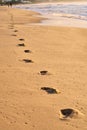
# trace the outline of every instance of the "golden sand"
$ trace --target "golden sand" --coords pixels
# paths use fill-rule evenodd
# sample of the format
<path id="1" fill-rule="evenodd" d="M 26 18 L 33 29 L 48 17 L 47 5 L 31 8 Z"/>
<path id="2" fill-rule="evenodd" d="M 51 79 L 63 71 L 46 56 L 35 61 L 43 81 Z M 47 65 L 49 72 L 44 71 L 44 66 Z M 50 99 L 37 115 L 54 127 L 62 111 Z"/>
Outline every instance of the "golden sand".
<path id="1" fill-rule="evenodd" d="M 0 7 L 0 130 L 87 130 L 87 116 L 86 118 L 87 112 L 87 29 L 74 28 L 64 27 L 56 27 L 48 26 L 32 25 L 28 23 L 35 22 L 40 22 L 42 18 L 34 16 L 38 13 L 4 7 Z M 65 108 L 75 108 L 85 115 L 77 118 L 73 118 L 63 121 L 59 119 L 59 111 Z M 57 94 L 49 94 L 41 90 L 41 87 L 50 87 L 62 92 Z M 49 73 L 46 75 L 40 75 L 40 71 L 42 71 L 45 70 Z M 31 60 L 34 62 L 25 62 L 23 59 Z M 25 53 L 24 50 L 30 50 L 30 53 Z M 18 46 L 18 44 L 23 44 L 23 42 L 25 46 Z"/>

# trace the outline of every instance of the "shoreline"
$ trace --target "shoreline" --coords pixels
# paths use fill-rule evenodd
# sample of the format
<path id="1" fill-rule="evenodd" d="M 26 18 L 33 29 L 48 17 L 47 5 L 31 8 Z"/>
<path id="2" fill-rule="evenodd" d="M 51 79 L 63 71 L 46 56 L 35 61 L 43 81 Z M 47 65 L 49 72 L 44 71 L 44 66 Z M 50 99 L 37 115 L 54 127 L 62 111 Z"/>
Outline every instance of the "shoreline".
<path id="1" fill-rule="evenodd" d="M 31 25 L 35 25 L 48 26 L 52 26 L 63 27 L 67 27 L 80 28 L 87 28 L 87 21 L 76 19 L 70 18 L 64 17 L 66 18 L 58 16 L 56 19 L 55 16 L 53 20 L 53 17 L 49 16 L 50 15 L 46 16 L 42 15 L 41 18 L 46 18 L 39 23 L 31 23 Z"/>
<path id="2" fill-rule="evenodd" d="M 0 43 L 0 130 L 59 130 L 63 129 L 70 130 L 87 130 L 87 117 L 86 119 L 87 111 L 87 86 L 86 88 L 87 82 L 87 29 L 80 28 L 66 27 L 62 27 L 44 26 L 36 25 L 38 26 L 31 25 L 31 23 L 40 22 L 43 18 L 36 17 L 37 13 L 35 12 L 16 9 L 4 7 L 0 7 L 0 36 L 1 34 Z M 73 108 L 78 110 L 85 115 L 84 116 L 77 114 L 77 116 L 70 118 L 65 119 L 67 120 L 60 120 L 59 111 L 66 108 Z M 43 87 L 50 87 L 56 89 L 58 92 L 58 94 L 49 94 L 40 89 Z M 40 72 L 44 70 L 48 71 L 47 75 L 41 75 Z M 26 62 L 25 58 L 30 60 L 33 62 Z M 29 53 L 25 53 L 25 50 L 30 50 Z M 29 26 L 25 25 L 29 24 Z"/>
<path id="3" fill-rule="evenodd" d="M 43 21 L 39 24 L 37 25 L 44 25 L 48 26 L 46 25 L 55 26 L 61 26 L 74 27 L 87 28 L 87 21 L 85 17 L 83 16 L 82 16 L 75 14 L 66 14 L 62 13 L 54 14 L 56 13 L 52 14 L 46 14 L 42 13 L 44 14 L 41 13 L 41 18 L 46 18 L 46 20 L 41 20 Z M 53 4 L 51 5 L 55 4 L 59 4 L 60 6 L 60 3 L 38 3 L 39 6 L 40 5 L 46 5 Z M 67 3 L 61 2 L 61 4 L 65 4 L 63 5 L 68 4 L 66 5 L 74 3 L 72 4 L 74 4 L 78 3 L 79 5 L 83 3 L 81 2 L 77 2 Z M 21 8 L 19 9 L 30 11 L 27 9 L 26 9 Z M 26 5 L 22 5 L 26 7 L 27 5 L 28 7 L 28 5 L 24 4 Z M 87 2 L 84 3 L 83 1 L 84 5 L 86 3 L 87 5 Z M 30 8 L 31 11 L 33 9 Z M 31 5 L 33 4 L 30 5 L 29 6 L 33 6 Z M 37 4 L 35 4 L 33 5 L 37 5 Z M 34 25 L 36 25 L 35 23 Z M 37 16 L 38 18 L 38 15 Z"/>

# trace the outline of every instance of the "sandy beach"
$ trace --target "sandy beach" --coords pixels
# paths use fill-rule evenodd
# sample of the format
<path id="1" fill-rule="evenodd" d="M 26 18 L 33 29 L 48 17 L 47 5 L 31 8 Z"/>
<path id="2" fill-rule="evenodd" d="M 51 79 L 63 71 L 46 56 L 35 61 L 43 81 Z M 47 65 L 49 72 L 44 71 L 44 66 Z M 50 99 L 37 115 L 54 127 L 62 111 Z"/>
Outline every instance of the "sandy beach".
<path id="1" fill-rule="evenodd" d="M 29 23 L 35 23 L 39 22 L 43 19 L 35 16 L 39 13 L 22 10 L 4 7 L 0 7 L 0 89 L 0 130 L 62 130 L 87 130 L 87 86 L 87 29 L 70 27 L 64 27 L 33 25 Z M 72 108 L 78 110 L 82 114 L 78 113 L 75 117 L 64 119 L 66 120 L 60 120 L 59 111 L 66 108 Z M 50 87 L 55 89 L 59 92 L 56 94 L 49 94 L 41 89 L 41 87 Z M 40 72 L 44 70 L 49 72 L 45 75 L 41 75 Z M 25 59 L 31 60 L 33 62 L 26 62 Z M 25 53 L 25 50 L 29 50 L 29 53 Z"/>

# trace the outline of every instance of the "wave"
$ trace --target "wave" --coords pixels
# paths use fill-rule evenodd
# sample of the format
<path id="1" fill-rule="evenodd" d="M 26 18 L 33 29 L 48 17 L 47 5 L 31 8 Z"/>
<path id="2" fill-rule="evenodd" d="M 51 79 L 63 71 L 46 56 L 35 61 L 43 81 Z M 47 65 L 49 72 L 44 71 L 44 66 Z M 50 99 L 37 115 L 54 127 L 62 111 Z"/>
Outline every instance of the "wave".
<path id="1" fill-rule="evenodd" d="M 78 15 L 68 14 L 59 13 L 59 14 L 54 13 L 52 14 L 54 17 L 58 17 L 56 16 L 61 17 L 69 18 L 76 19 L 83 20 L 87 21 L 87 17 L 85 16 Z"/>
<path id="2" fill-rule="evenodd" d="M 87 3 L 78 3 L 74 2 L 76 3 L 64 3 L 66 4 L 60 3 L 62 4 L 56 3 L 41 4 L 32 4 L 26 5 L 16 6 L 16 8 L 21 8 L 23 9 L 35 11 L 40 13 L 45 16 L 45 15 L 49 15 L 53 16 L 52 15 L 56 17 L 58 16 L 63 17 L 75 19 L 83 20 L 87 21 Z"/>

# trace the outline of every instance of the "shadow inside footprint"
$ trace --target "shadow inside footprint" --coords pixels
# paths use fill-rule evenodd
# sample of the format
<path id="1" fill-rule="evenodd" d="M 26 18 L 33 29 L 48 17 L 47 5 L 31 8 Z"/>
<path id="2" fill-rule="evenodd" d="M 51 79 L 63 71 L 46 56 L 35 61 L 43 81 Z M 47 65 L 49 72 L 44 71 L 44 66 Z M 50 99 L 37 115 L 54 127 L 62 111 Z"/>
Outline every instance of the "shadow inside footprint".
<path id="1" fill-rule="evenodd" d="M 18 39 L 21 41 L 24 41 L 24 39 L 22 38 Z"/>
<path id="2" fill-rule="evenodd" d="M 44 90 L 49 94 L 57 94 L 58 92 L 57 93 L 56 89 L 48 87 L 43 87 L 40 89 Z"/>
<path id="3" fill-rule="evenodd" d="M 25 44 L 24 43 L 20 43 L 20 44 L 17 45 L 19 46 L 25 46 Z"/>
<path id="4" fill-rule="evenodd" d="M 68 109 L 61 109 L 61 114 L 66 118 L 75 112 L 74 111 L 74 110 L 70 108 L 66 108 Z"/>
<path id="5" fill-rule="evenodd" d="M 40 71 L 40 74 L 43 75 L 47 75 L 48 73 L 48 71 L 44 70 L 45 71 Z"/>
<path id="6" fill-rule="evenodd" d="M 14 30 L 14 32 L 18 32 L 18 30 Z"/>
<path id="7" fill-rule="evenodd" d="M 28 59 L 24 59 L 22 60 L 26 63 L 33 63 L 33 61 Z"/>
<path id="8" fill-rule="evenodd" d="M 29 50 L 24 50 L 25 53 L 31 53 L 31 51 Z"/>
<path id="9" fill-rule="evenodd" d="M 11 36 L 18 36 L 16 34 L 12 34 Z"/>
<path id="10" fill-rule="evenodd" d="M 9 29 L 14 29 L 14 27 L 10 27 Z"/>
<path id="11" fill-rule="evenodd" d="M 75 109 L 69 108 L 65 108 L 67 109 L 61 109 L 59 112 L 60 116 L 61 117 L 59 118 L 63 120 L 69 118 L 67 117 L 72 118 L 74 117 L 75 118 L 79 116 L 79 115 L 83 115 L 84 114 L 79 111 Z"/>

